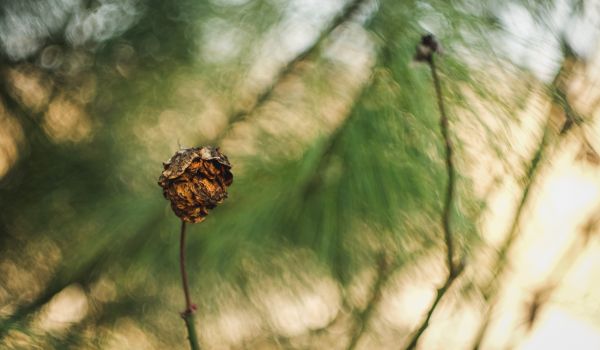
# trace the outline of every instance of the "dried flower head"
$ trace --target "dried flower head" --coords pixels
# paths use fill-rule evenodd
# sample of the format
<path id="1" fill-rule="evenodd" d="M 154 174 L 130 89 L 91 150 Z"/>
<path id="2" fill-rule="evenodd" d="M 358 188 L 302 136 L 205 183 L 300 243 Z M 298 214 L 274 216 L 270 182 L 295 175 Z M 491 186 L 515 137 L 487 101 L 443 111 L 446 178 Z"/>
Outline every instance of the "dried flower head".
<path id="1" fill-rule="evenodd" d="M 440 53 L 440 47 L 435 37 L 431 34 L 426 34 L 421 37 L 421 40 L 416 49 L 416 53 L 413 59 L 418 62 L 431 62 L 434 53 Z"/>
<path id="2" fill-rule="evenodd" d="M 201 222 L 208 214 L 208 210 L 214 208 L 227 197 L 227 187 L 233 183 L 233 176 L 231 172 L 231 166 L 226 156 L 218 151 L 220 149 L 210 146 L 204 146 L 199 148 L 192 148 L 180 150 L 173 155 L 164 165 L 164 170 L 159 178 L 158 184 L 163 188 L 163 195 L 171 202 L 171 206 L 175 214 L 186 222 L 195 223 Z"/>

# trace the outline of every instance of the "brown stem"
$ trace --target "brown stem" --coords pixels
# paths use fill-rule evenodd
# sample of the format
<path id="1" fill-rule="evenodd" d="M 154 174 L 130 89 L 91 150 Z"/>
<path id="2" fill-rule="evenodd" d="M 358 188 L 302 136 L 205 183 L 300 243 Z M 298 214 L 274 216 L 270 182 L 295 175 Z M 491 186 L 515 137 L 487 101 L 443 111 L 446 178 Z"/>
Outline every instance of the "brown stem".
<path id="1" fill-rule="evenodd" d="M 418 342 L 420 338 L 427 328 L 428 328 L 431 318 L 439 303 L 445 294 L 452 284 L 456 279 L 457 277 L 447 278 L 442 287 L 438 289 L 436 296 L 432 304 L 429 309 L 425 318 L 418 329 L 414 333 L 409 344 L 404 348 L 408 350 L 415 349 Z"/>
<path id="2" fill-rule="evenodd" d="M 186 225 L 185 221 L 182 221 L 181 229 L 180 242 L 180 267 L 182 278 L 183 289 L 185 298 L 186 307 L 184 312 L 191 312 L 192 309 L 191 304 L 188 279 L 185 264 L 185 247 L 186 229 Z"/>
<path id="3" fill-rule="evenodd" d="M 448 180 L 442 216 L 442 224 L 444 233 L 444 237 L 447 250 L 447 264 L 450 275 L 454 275 L 456 268 L 454 261 L 454 246 L 452 238 L 452 234 L 450 224 L 452 203 L 454 195 L 455 181 L 455 175 L 453 159 L 453 149 L 449 133 L 449 120 L 446 114 L 440 80 L 437 73 L 434 57 L 432 56 L 429 62 L 436 94 L 440 115 L 440 126 L 445 148 L 445 156 L 447 175 Z"/>
<path id="4" fill-rule="evenodd" d="M 186 227 L 186 222 L 182 220 L 180 240 L 180 267 L 182 279 L 182 283 L 185 299 L 185 309 L 181 315 L 185 322 L 188 333 L 188 337 L 191 349 L 194 350 L 200 350 L 194 319 L 194 307 L 191 302 L 188 279 L 185 264 L 185 249 Z"/>
<path id="5" fill-rule="evenodd" d="M 438 289 L 436 297 L 428 310 L 425 318 L 414 333 L 405 349 L 410 350 L 414 349 L 423 334 L 428 327 L 432 316 L 442 299 L 453 283 L 464 269 L 463 265 L 454 263 L 454 245 L 450 223 L 452 203 L 454 197 L 455 179 L 455 172 L 453 160 L 453 149 L 449 133 L 449 120 L 447 116 L 443 100 L 443 95 L 440 80 L 438 76 L 433 54 L 426 62 L 430 65 L 438 106 L 440 113 L 440 126 L 445 148 L 445 157 L 447 174 L 448 180 L 442 215 L 442 225 L 447 253 L 446 260 L 448 271 L 447 277 L 443 285 Z"/>

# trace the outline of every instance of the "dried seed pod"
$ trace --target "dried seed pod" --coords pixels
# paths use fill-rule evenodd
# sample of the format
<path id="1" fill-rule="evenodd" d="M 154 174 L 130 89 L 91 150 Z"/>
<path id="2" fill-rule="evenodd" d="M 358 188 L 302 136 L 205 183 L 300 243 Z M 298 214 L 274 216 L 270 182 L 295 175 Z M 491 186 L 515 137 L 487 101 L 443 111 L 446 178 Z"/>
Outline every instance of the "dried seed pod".
<path id="1" fill-rule="evenodd" d="M 431 62 L 434 53 L 440 53 L 440 48 L 439 44 L 436 39 L 432 34 L 427 34 L 422 36 L 419 44 L 417 45 L 414 60 L 418 62 Z"/>
<path id="2" fill-rule="evenodd" d="M 159 178 L 158 184 L 163 188 L 163 195 L 171 202 L 171 206 L 175 214 L 186 222 L 195 223 L 201 222 L 208 214 L 208 210 L 214 208 L 227 197 L 227 187 L 233 183 L 233 176 L 231 172 L 231 166 L 226 156 L 218 151 L 220 149 L 210 146 L 204 146 L 199 148 L 191 148 L 177 151 L 164 165 L 164 170 Z"/>

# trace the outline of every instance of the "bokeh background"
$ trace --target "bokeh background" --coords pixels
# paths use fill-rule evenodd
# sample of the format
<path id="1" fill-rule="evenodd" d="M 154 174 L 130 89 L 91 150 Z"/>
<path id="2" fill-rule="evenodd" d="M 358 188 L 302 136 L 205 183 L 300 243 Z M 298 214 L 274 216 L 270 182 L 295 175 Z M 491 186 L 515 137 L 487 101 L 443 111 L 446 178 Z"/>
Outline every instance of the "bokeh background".
<path id="1" fill-rule="evenodd" d="M 497 1 L 253 0 L 167 1 L 147 0 L 5 0 L 0 5 L 0 349 L 183 349 L 188 346 L 184 324 L 179 315 L 184 307 L 178 264 L 178 222 L 156 183 L 164 162 L 179 148 L 215 144 L 231 159 L 235 179 L 228 199 L 202 223 L 189 226 L 188 265 L 201 345 L 206 349 L 404 349 L 423 321 L 447 275 L 441 215 L 447 181 L 437 103 L 428 66 L 412 60 L 422 33 L 435 33 L 443 48 L 436 61 L 449 114 L 457 176 L 451 223 L 458 258 L 466 268 L 445 292 L 417 345 L 418 349 L 600 349 L 600 147 L 598 117 L 600 109 L 600 2 L 593 0 Z"/>

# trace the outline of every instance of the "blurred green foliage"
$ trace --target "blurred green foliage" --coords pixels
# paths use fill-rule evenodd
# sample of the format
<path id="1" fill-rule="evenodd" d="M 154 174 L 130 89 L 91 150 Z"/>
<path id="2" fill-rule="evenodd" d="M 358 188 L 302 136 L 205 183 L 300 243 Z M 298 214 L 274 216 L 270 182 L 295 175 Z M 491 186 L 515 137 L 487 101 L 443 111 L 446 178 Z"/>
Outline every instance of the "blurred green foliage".
<path id="1" fill-rule="evenodd" d="M 107 1 L 64 2 L 66 15 L 27 57 L 12 57 L 6 46 L 2 63 L 2 113 L 18 123 L 23 137 L 15 136 L 15 161 L 0 179 L 0 336 L 6 348 L 109 348 L 113 334 L 143 332 L 152 349 L 185 345 L 183 324 L 176 314 L 183 304 L 177 267 L 178 222 L 156 184 L 164 161 L 181 146 L 195 146 L 218 141 L 232 161 L 235 178 L 228 200 L 201 224 L 191 226 L 188 250 L 193 299 L 199 303 L 200 328 L 233 304 L 263 320 L 247 325 L 246 348 L 261 348 L 260 340 L 287 336 L 274 323 L 259 293 L 277 291 L 285 295 L 313 288 L 317 279 L 326 279 L 343 291 L 384 252 L 399 269 L 423 255 L 443 250 L 440 215 L 446 180 L 438 113 L 427 67 L 412 63 L 415 46 L 423 32 L 434 31 L 445 48 L 440 64 L 447 101 L 455 111 L 468 111 L 467 90 L 503 110 L 518 109 L 518 101 L 500 96 L 475 63 L 495 60 L 504 66 L 515 68 L 495 49 L 494 36 L 502 30 L 498 17 L 504 6 L 494 2 L 454 1 L 358 1 L 355 8 L 342 2 L 262 1 L 146 1 L 120 3 Z M 473 193 L 471 181 L 460 173 L 453 222 L 460 256 L 467 254 L 478 241 L 476 224 L 481 203 Z M 89 302 L 83 319 L 58 331 L 49 331 L 35 321 L 43 316 L 44 307 L 68 286 L 79 286 Z M 100 12 L 108 6 L 130 23 L 125 29 L 111 31 L 111 18 L 98 17 L 95 27 L 82 25 L 83 40 L 73 40 L 70 21 Z M 6 3 L 0 21 L 15 17 L 35 23 L 41 19 L 28 15 L 39 3 L 26 0 L 23 5 Z M 59 113 L 74 113 L 79 119 L 71 124 L 49 117 L 54 102 Z M 83 123 L 89 126 L 80 137 L 56 137 L 56 130 L 71 135 Z M 60 51 L 52 66 L 47 65 L 48 46 Z M 45 95 L 39 108 L 28 102 L 27 95 Z M 85 38 L 86 31 L 105 31 L 102 40 Z M 466 163 L 459 137 L 453 132 L 459 158 Z M 551 5 L 524 2 L 533 13 Z M 64 99 L 75 105 L 76 113 L 60 107 Z M 214 345 L 221 342 L 205 334 L 203 342 Z M 23 84 L 33 81 L 42 87 L 22 89 Z M 326 29 L 337 17 L 340 25 Z M 242 112 L 232 126 L 229 118 Z"/>

